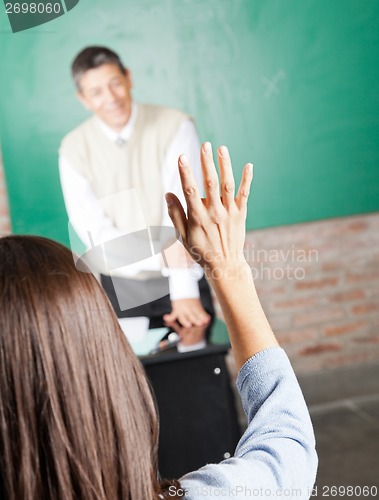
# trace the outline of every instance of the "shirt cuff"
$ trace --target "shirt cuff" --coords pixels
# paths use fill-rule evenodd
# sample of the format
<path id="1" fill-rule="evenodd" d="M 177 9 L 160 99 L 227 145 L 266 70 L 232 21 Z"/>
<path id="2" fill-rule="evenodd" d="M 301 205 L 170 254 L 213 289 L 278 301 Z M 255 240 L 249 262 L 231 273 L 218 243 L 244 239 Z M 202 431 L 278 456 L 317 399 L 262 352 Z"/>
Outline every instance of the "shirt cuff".
<path id="1" fill-rule="evenodd" d="M 199 298 L 200 296 L 198 281 L 201 277 L 198 272 L 194 272 L 194 270 L 184 269 L 170 269 L 169 276 L 168 275 L 169 283 L 169 288 L 171 301 L 180 299 Z"/>

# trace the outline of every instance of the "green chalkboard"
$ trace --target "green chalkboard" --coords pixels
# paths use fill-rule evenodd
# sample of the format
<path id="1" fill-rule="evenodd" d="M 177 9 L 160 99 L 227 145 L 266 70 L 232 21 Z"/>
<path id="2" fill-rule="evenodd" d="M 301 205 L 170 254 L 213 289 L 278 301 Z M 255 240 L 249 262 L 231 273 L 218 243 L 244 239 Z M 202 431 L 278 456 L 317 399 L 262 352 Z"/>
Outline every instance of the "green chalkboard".
<path id="1" fill-rule="evenodd" d="M 249 209 L 248 228 L 271 226 L 379 210 L 379 2 L 374 0 L 165 0 L 158 2 L 154 0 L 80 0 L 75 7 L 53 21 L 18 33 L 12 33 L 4 7 L 0 4 L 1 143 L 9 195 L 13 230 L 19 233 L 38 233 L 68 243 L 67 220 L 60 188 L 57 166 L 57 152 L 61 137 L 87 116 L 75 98 L 69 72 L 70 61 L 83 46 L 104 43 L 119 52 L 132 71 L 135 86 L 134 95 L 137 100 L 175 106 L 188 112 L 196 118 L 201 140 L 210 140 L 216 145 L 226 143 L 230 148 L 238 178 L 244 162 L 251 161 L 255 164 L 255 182 Z"/>

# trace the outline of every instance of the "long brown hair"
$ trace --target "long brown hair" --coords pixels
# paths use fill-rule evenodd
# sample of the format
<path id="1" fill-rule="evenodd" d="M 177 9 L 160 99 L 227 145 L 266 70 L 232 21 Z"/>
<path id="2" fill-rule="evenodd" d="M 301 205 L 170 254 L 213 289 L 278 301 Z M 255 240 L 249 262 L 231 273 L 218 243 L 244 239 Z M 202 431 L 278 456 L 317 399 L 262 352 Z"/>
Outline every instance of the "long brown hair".
<path id="1" fill-rule="evenodd" d="M 158 498 L 164 489 L 158 480 L 157 463 L 158 423 L 154 402 L 143 369 L 122 332 L 112 308 L 97 281 L 91 274 L 77 271 L 70 250 L 55 242 L 37 236 L 8 236 L 0 239 L 0 487 L 8 500 L 82 500 L 149 499 Z"/>

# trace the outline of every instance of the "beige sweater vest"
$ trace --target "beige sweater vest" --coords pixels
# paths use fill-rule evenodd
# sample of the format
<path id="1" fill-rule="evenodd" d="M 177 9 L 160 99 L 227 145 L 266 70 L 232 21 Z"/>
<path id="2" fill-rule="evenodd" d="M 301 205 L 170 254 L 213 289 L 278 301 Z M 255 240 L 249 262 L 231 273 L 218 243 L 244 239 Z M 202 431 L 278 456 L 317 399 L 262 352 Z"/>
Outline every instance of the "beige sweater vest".
<path id="1" fill-rule="evenodd" d="M 183 121 L 190 117 L 178 110 L 152 105 L 138 104 L 137 116 L 130 139 L 126 144 L 119 146 L 107 137 L 92 117 L 68 134 L 61 143 L 60 154 L 81 174 L 87 178 L 106 215 L 110 218 L 114 226 L 123 231 L 128 232 L 136 231 L 148 226 L 160 226 L 162 218 L 163 194 L 161 178 L 163 162 L 168 148 Z"/>

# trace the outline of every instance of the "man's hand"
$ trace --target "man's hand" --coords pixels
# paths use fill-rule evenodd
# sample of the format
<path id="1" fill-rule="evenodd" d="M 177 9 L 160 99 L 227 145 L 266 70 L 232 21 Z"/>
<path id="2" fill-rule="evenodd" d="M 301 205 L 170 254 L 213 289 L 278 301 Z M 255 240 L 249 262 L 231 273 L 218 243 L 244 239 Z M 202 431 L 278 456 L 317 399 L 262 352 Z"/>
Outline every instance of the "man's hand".
<path id="1" fill-rule="evenodd" d="M 166 323 L 166 326 L 170 327 L 174 331 L 181 337 L 180 345 L 186 347 L 198 344 L 201 342 L 206 342 L 206 333 L 207 325 L 197 326 L 192 326 L 187 328 L 182 326 L 176 321 L 171 323 Z"/>
<path id="2" fill-rule="evenodd" d="M 164 315 L 163 318 L 166 323 L 179 322 L 184 327 L 199 326 L 206 325 L 210 322 L 211 318 L 209 314 L 203 308 L 200 300 L 196 298 L 190 298 L 186 299 L 180 299 L 172 301 L 172 309 L 171 313 Z"/>

